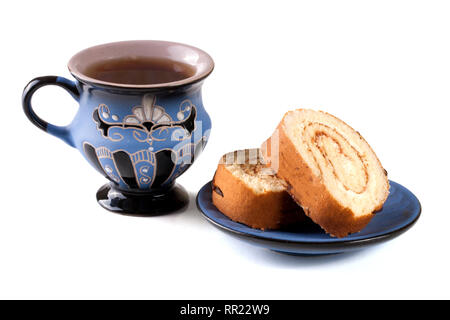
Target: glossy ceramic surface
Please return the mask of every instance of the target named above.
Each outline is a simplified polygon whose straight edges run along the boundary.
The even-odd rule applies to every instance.
[[[197,198],[197,205],[205,218],[215,226],[231,235],[249,243],[272,250],[288,254],[301,255],[335,254],[360,249],[392,239],[409,229],[419,218],[421,211],[421,206],[418,199],[408,189],[397,183],[390,180],[390,194],[381,211],[377,212],[369,224],[361,231],[343,238],[331,237],[315,224],[310,221],[294,229],[261,231],[233,221],[220,212],[213,204],[211,198],[211,182],[205,184],[199,192]]]
[[[102,207],[112,212],[125,215],[146,216],[155,216],[175,212],[185,208],[189,202],[189,197],[187,192],[182,186],[175,184],[167,188],[161,189],[152,189],[151,193],[147,192],[130,192],[119,189],[114,183],[109,183],[100,188],[97,193],[97,201]]]
[[[204,78],[210,74],[214,66],[211,58],[203,51],[190,46],[170,42],[154,41],[130,41],[102,45],[84,50],[73,57],[69,63],[69,68],[76,80],[72,81],[61,77],[50,76],[33,79],[23,91],[23,108],[30,121],[41,129],[61,139],[71,146],[77,148],[93,168],[109,180],[113,189],[137,203],[126,208],[140,207],[143,192],[149,197],[155,197],[155,189],[160,193],[166,191],[175,196],[173,204],[178,203],[177,210],[185,204],[186,195],[179,197],[184,190],[174,193],[173,188],[176,178],[187,170],[206,145],[211,127],[211,121],[203,105],[201,89]],[[83,70],[90,63],[122,56],[144,56],[168,58],[190,64],[196,71],[192,77],[175,82],[150,85],[125,85],[100,81],[82,75]],[[64,88],[79,104],[79,110],[70,125],[62,127],[50,124],[36,115],[31,105],[32,94],[45,85],[55,85]],[[119,207],[113,209],[112,204],[123,203],[112,201],[106,206],[104,200],[101,205],[110,210],[128,212]],[[162,206],[154,209],[147,205],[147,213],[162,213]],[[97,196],[103,199],[105,193],[102,187]]]

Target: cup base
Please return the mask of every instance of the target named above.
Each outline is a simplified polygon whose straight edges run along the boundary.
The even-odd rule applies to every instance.
[[[154,216],[167,214],[182,210],[189,204],[189,196],[187,192],[181,185],[175,184],[166,189],[148,192],[136,191],[136,192],[119,189],[111,183],[109,183],[102,186],[97,192],[97,201],[102,207],[112,212],[125,215],[142,216]]]

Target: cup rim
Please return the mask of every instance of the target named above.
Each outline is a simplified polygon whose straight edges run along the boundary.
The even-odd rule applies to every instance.
[[[80,51],[73,56],[69,61],[67,66],[71,74],[78,80],[84,83],[105,87],[131,89],[159,89],[180,87],[198,82],[206,78],[214,70],[214,62],[210,55],[204,51],[196,47],[182,43],[158,40],[129,40],[127,41],[111,42],[90,47]],[[172,47],[181,48],[193,54],[196,54],[197,61],[189,64],[195,68],[195,74],[191,76],[181,80],[171,82],[152,84],[131,84],[111,82],[93,78],[84,74],[82,68],[89,64],[90,61],[92,64],[95,57],[102,56],[110,57],[111,53],[116,53],[118,48],[126,49],[127,47],[131,50],[129,54],[133,54],[132,49],[140,47],[141,51],[145,46],[151,53],[151,48],[160,50]],[[187,61],[181,61],[173,57],[168,58],[185,63]]]

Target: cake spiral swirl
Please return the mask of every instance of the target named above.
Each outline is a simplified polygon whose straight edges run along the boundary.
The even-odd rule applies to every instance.
[[[261,150],[277,175],[288,183],[291,196],[302,206],[306,213],[328,233],[340,237],[359,231],[369,222],[375,211],[380,210],[388,195],[389,185],[386,174],[377,157],[371,148],[358,132],[339,119],[325,112],[300,109],[286,114],[272,137],[262,145]]]

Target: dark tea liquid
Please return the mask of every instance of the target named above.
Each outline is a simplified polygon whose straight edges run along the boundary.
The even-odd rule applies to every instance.
[[[133,58],[122,58],[104,61],[88,66],[84,71],[85,75],[98,80],[120,84],[148,85],[165,83],[177,81],[191,77],[195,74],[195,68],[187,64],[164,58],[153,58],[143,57]]]

